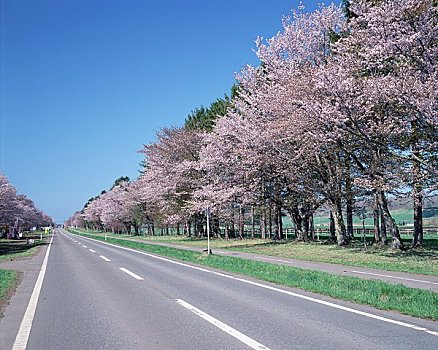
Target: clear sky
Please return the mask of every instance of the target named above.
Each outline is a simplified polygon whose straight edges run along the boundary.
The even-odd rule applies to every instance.
[[[247,63],[258,64],[253,50],[256,36],[270,37],[281,29],[281,18],[299,5],[299,0],[88,0],[0,0],[1,7],[0,134],[0,171],[4,173],[19,192],[33,199],[38,207],[60,223],[81,208],[89,198],[110,187],[118,176],[137,177],[142,156],[136,152],[145,144],[155,140],[155,132],[164,126],[181,126],[189,113],[197,107],[206,106],[229,91],[235,75]],[[304,1],[307,10],[314,10],[317,1]]]

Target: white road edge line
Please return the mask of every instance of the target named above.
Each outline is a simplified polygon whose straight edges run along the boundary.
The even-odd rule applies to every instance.
[[[90,252],[95,253],[96,251],[92,249],[89,249]]]
[[[39,274],[26,310],[21,323],[13,345],[11,350],[21,350],[26,349],[37,305],[45,274],[48,262],[48,259],[54,236],[52,235],[51,239],[44,258]]]
[[[358,271],[351,270],[351,272],[361,274],[372,275],[376,276],[385,277],[396,279],[411,281],[438,285],[438,283],[429,281],[413,279],[409,278],[400,277],[396,276],[388,275],[373,273]]]
[[[274,291],[284,294],[303,299],[337,309],[356,314],[366,317],[397,325],[423,332],[436,336],[438,336],[438,332],[429,330],[423,327],[407,323],[376,315],[340,305],[304,295],[285,290],[275,287],[233,276],[218,272],[172,260],[162,257],[121,246],[86,237],[82,237],[82,238],[108,245],[116,248],[133,252],[171,263],[204,272],[213,274],[238,281]]]
[[[138,280],[143,280],[143,278],[132,272],[126,269],[127,268],[120,267],[119,269],[126,273],[132,277]]]
[[[174,299],[178,304],[189,310],[203,319],[207,321],[218,328],[232,336],[248,346],[253,349],[263,350],[269,350],[269,348],[263,345],[242,333],[213,317],[181,299]]]
[[[111,260],[102,255],[98,256],[105,261],[108,262],[112,261]]]

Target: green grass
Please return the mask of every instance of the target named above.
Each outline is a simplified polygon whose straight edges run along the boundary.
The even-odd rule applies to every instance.
[[[379,281],[365,280],[353,277],[332,275],[324,272],[305,270],[287,266],[283,266],[231,257],[218,256],[214,255],[207,256],[200,253],[173,248],[108,237],[107,242],[135,249],[215,268],[234,273],[244,274],[255,278],[282,285],[299,288],[333,297],[339,299],[372,306],[380,309],[397,311],[404,314],[430,319],[438,320],[438,294],[430,291],[411,288],[400,285],[395,285]],[[76,231],[71,232],[103,241],[105,237],[86,234]]]
[[[41,245],[45,242],[36,239],[34,244],[27,244],[26,240],[12,240],[0,239],[0,260],[9,260],[21,258],[30,256],[34,255],[37,251],[40,245]]]
[[[438,275],[438,252],[436,249],[429,247],[405,251],[393,250],[389,247],[373,246],[364,247],[362,243],[358,242],[346,247],[340,247],[336,245],[312,242],[308,243],[291,241],[285,242],[274,242],[270,241],[254,242],[250,241],[245,244],[231,244],[227,249],[274,256],[299,259],[309,261],[331,263],[393,271],[417,273],[421,274]]]
[[[10,291],[15,287],[18,279],[18,273],[15,271],[0,269],[0,318],[2,315],[2,311],[8,299]]]

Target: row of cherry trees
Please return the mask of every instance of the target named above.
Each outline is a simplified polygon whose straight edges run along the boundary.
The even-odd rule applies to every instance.
[[[32,227],[38,227],[53,226],[54,224],[53,220],[48,216],[38,209],[35,206],[32,200],[22,194],[18,194],[16,188],[11,184],[6,176],[0,173],[0,225],[3,233],[3,228],[7,229],[9,237],[17,238],[18,233],[24,230],[28,230]]]
[[[196,110],[181,128],[164,128],[158,133],[156,142],[144,146],[145,166],[141,176],[133,182],[122,182],[97,198],[69,220],[72,224],[120,230],[131,226],[137,229],[146,222],[180,226],[187,232],[203,233],[205,207],[212,212],[212,229],[216,234],[221,226],[228,234],[237,225],[241,236],[245,215],[250,214],[252,228],[257,224],[263,237],[268,229],[274,232],[274,238],[282,239],[282,215],[286,212],[293,221],[297,239],[306,240],[312,237],[312,220],[314,212],[324,204],[330,208],[334,239],[340,245],[348,244],[353,237],[353,214],[355,203],[369,201],[373,209],[376,242],[387,243],[390,235],[393,248],[404,248],[398,228],[388,208],[388,193],[411,191],[414,204],[414,246],[422,244],[422,205],[425,192],[437,191],[438,159],[438,38],[438,6],[435,0],[394,0],[371,1],[357,0],[348,3],[344,8],[331,5],[310,13],[295,11],[292,16],[283,19],[283,30],[268,40],[258,38],[256,53],[261,62],[259,67],[246,67],[237,77],[238,84],[230,99],[215,102],[216,117],[211,124],[211,109]],[[203,114],[208,120],[202,123]]]

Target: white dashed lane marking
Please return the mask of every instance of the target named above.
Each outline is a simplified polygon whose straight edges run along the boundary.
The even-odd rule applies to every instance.
[[[119,269],[124,272],[131,276],[132,277],[138,280],[143,280],[143,278],[132,272],[125,268],[121,267]]]
[[[174,300],[180,305],[189,310],[198,316],[207,321],[213,325],[237,339],[248,346],[253,349],[265,350],[269,350],[269,348],[240,332],[224,323],[204,312],[190,304],[180,299]]]

